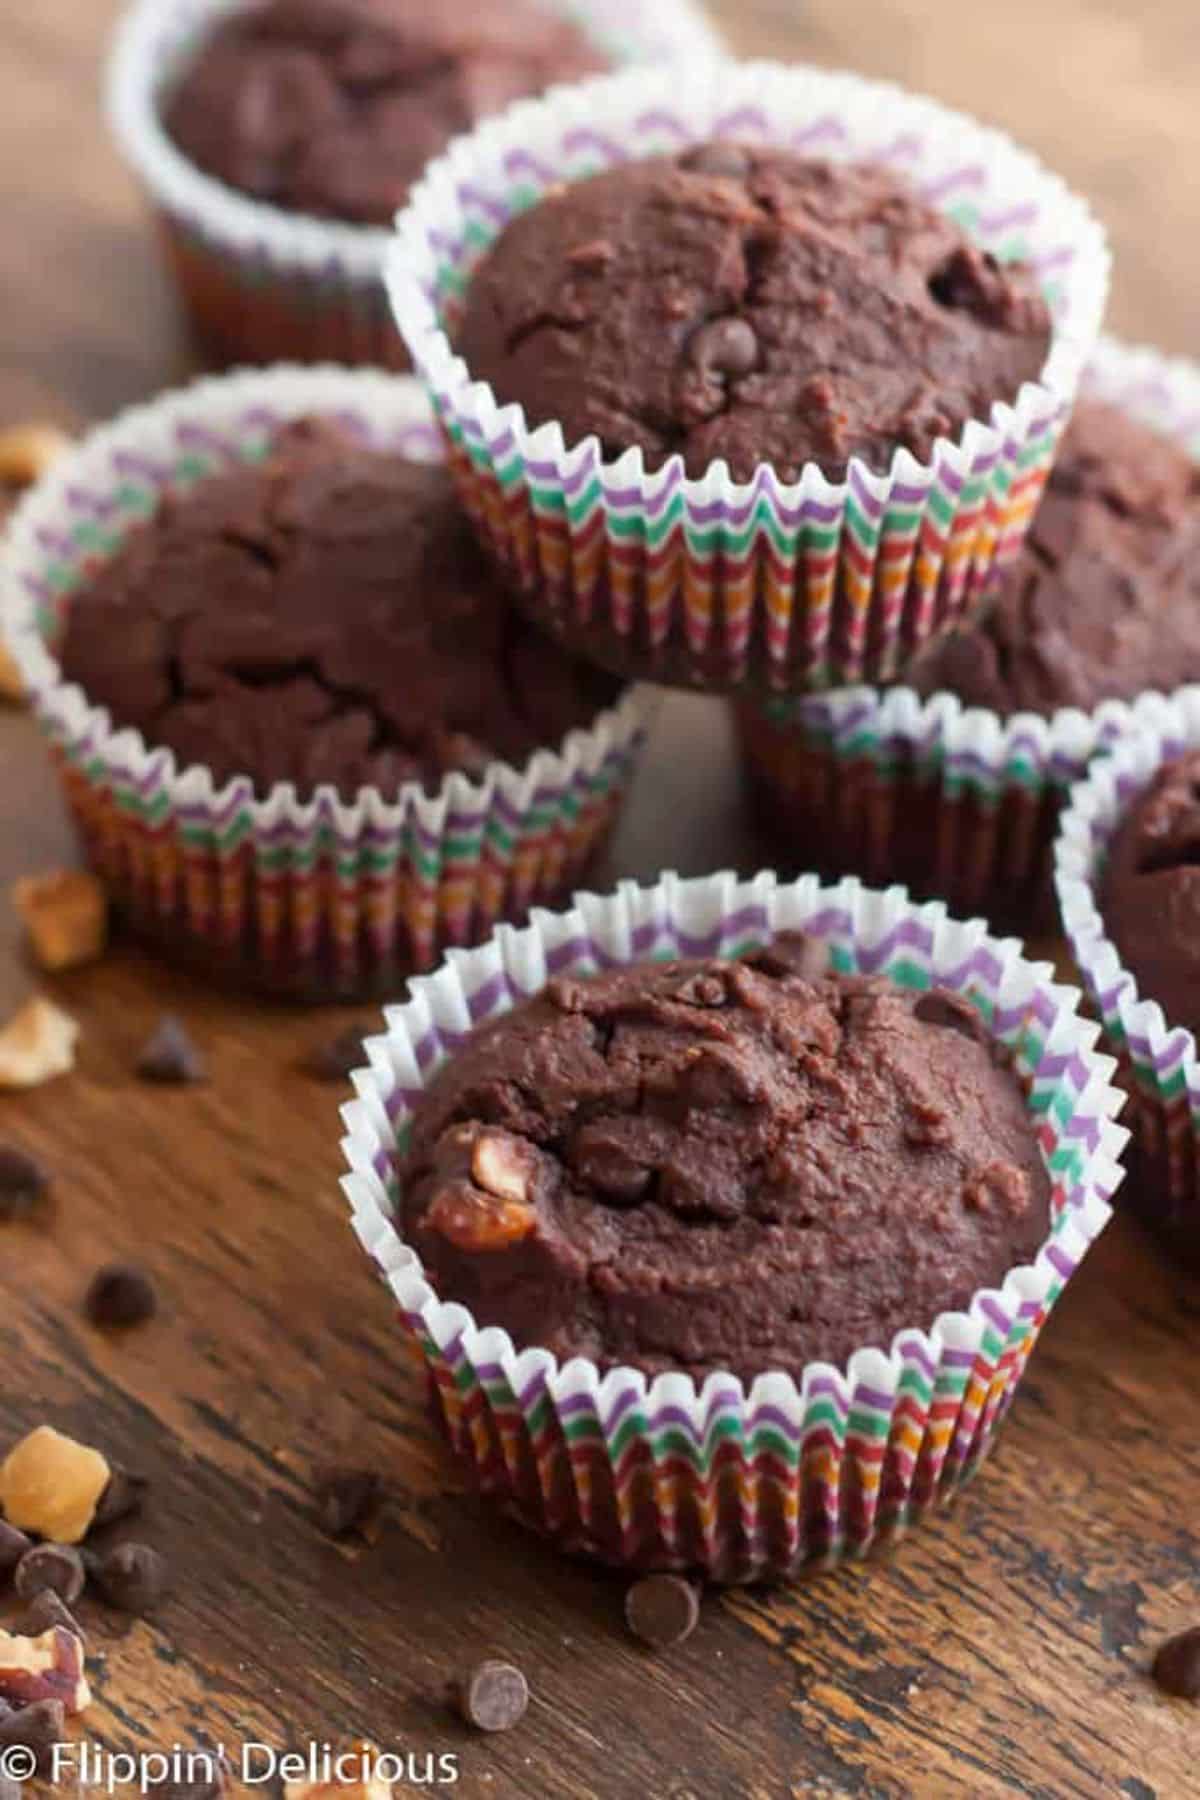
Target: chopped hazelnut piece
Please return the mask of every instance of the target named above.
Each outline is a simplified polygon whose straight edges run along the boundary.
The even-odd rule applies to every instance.
[[[60,427],[46,422],[31,421],[0,430],[0,481],[18,487],[28,486],[39,480],[71,445],[71,439]]]
[[[9,1525],[61,1544],[78,1544],[86,1535],[112,1474],[109,1465],[100,1453],[43,1424],[14,1446],[0,1468],[0,1506]]]
[[[68,1714],[80,1713],[89,1705],[91,1696],[84,1672],[85,1660],[81,1642],[73,1633],[61,1627],[54,1627],[37,1638],[17,1636],[0,1630],[0,1696],[18,1708],[42,1701],[60,1701]]]
[[[34,956],[41,967],[54,973],[94,961],[103,954],[107,935],[107,899],[103,888],[94,876],[83,870],[64,870],[18,879],[13,890],[14,905],[26,928]]]
[[[22,705],[28,697],[24,677],[12,652],[4,642],[0,639],[0,700],[13,705]]]
[[[537,1221],[534,1207],[516,1201],[499,1199],[464,1181],[449,1182],[438,1191],[426,1214],[425,1223],[457,1247],[468,1252],[501,1250],[527,1237]]]
[[[42,996],[35,996],[26,1002],[0,1031],[0,1088],[30,1088],[74,1067],[74,1047],[79,1034],[78,1024],[66,1012]]]
[[[521,1205],[527,1204],[529,1197],[529,1159],[527,1150],[505,1133],[484,1133],[475,1142],[472,1153],[471,1173],[478,1185],[495,1197]]]

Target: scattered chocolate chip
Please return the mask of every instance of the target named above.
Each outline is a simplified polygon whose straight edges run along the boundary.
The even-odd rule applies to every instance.
[[[984,1036],[984,1028],[979,1014],[974,1006],[960,994],[944,988],[934,988],[918,997],[913,1009],[914,1016],[925,1023],[952,1030],[978,1041]]]
[[[0,1518],[0,1577],[4,1577],[12,1571],[32,1547],[31,1540],[27,1535]]]
[[[321,1472],[315,1485],[318,1521],[322,1530],[334,1538],[345,1537],[366,1523],[378,1507],[381,1491],[381,1481],[378,1474],[368,1470],[335,1466]]]
[[[1161,1645],[1154,1658],[1151,1673],[1156,1684],[1166,1693],[1190,1700],[1200,1699],[1200,1627],[1193,1627],[1175,1636]]]
[[[14,1576],[14,1588],[19,1597],[27,1601],[48,1588],[58,1595],[70,1606],[82,1595],[86,1578],[83,1562],[79,1552],[71,1546],[45,1542],[31,1548],[17,1565]]]
[[[485,1660],[476,1666],[456,1688],[455,1695],[458,1708],[465,1720],[477,1729],[487,1732],[505,1731],[516,1725],[525,1714],[529,1698],[528,1684],[522,1672],[513,1665],[499,1660]]]
[[[136,1069],[141,1079],[162,1084],[183,1084],[199,1082],[207,1078],[204,1061],[180,1020],[172,1015],[164,1015],[138,1055]]]
[[[89,1560],[95,1580],[106,1600],[121,1610],[140,1615],[153,1611],[163,1596],[167,1585],[167,1566],[165,1558],[150,1546],[134,1542],[124,1542],[101,1555]]]
[[[85,1299],[85,1311],[92,1324],[105,1329],[131,1327],[149,1320],[157,1311],[156,1291],[149,1277],[135,1265],[114,1263],[100,1270],[89,1285]]]
[[[688,346],[689,356],[698,367],[713,374],[735,379],[749,374],[757,365],[759,349],[756,333],[748,321],[736,316],[727,316],[708,321],[693,333]]]
[[[696,1627],[699,1617],[699,1600],[695,1589],[679,1576],[664,1574],[647,1577],[635,1583],[627,1592],[625,1599],[625,1617],[630,1630],[643,1642],[656,1649],[666,1648],[684,1641]]]
[[[108,1484],[99,1501],[91,1529],[99,1530],[140,1511],[149,1484],[146,1477],[133,1474],[119,1467],[114,1467]]]
[[[52,1587],[45,1587],[35,1594],[19,1620],[16,1629],[22,1636],[37,1637],[54,1628],[63,1628],[73,1633],[86,1649],[86,1636],[61,1596]]]
[[[65,1709],[62,1700],[39,1700],[0,1717],[0,1748],[19,1746],[34,1752],[38,1774],[46,1775],[51,1771],[53,1747],[65,1739]]]
[[[331,1082],[342,1082],[348,1080],[353,1072],[364,1065],[366,1058],[362,1043],[375,1027],[364,1022],[348,1026],[333,1037],[313,1047],[304,1059],[303,1068],[315,1079]]]
[[[678,158],[680,167],[699,173],[736,178],[744,177],[750,166],[749,152],[737,144],[715,140],[692,147]]]
[[[13,1145],[1,1145],[0,1150],[0,1223],[28,1217],[45,1194],[48,1184],[48,1176],[40,1163],[26,1152]]]

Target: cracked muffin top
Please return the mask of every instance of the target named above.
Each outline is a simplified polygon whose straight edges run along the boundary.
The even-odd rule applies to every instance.
[[[474,378],[488,381],[501,403],[520,402],[531,427],[557,419],[569,445],[595,433],[610,458],[636,445],[652,469],[677,452],[693,477],[722,457],[736,480],[747,480],[764,461],[789,481],[811,460],[836,479],[854,455],[883,471],[900,445],[927,460],[938,437],[955,433],[1042,372],[1051,336],[1049,312],[1028,269],[998,264],[897,175],[880,166],[842,165],[722,142],[617,167],[551,193],[509,223],[472,274],[456,345]]]
[[[1128,700],[1147,690],[1167,691],[1200,678],[1200,470],[1180,444],[1142,425],[1114,406],[1086,398],[1078,403],[1049,476],[1048,485],[1017,560],[1002,578],[996,601],[980,626],[948,635],[905,678],[923,696],[942,690],[1005,715],[1027,710],[1047,716],[1063,706],[1091,710],[1107,699]]]
[[[1184,1026],[1200,1038],[1200,752],[1193,752],[1165,765],[1127,811],[1115,834],[1101,885],[1101,910],[1105,926],[1125,965],[1135,976],[1141,998],[1158,1001],[1170,1026]]]
[[[271,0],[239,9],[217,25],[166,100],[163,123],[176,144],[198,167],[242,192],[285,209],[367,225],[387,225],[425,165],[455,137],[516,99],[538,93],[554,82],[574,80],[607,66],[580,29],[530,0],[444,0],[436,7],[419,0]]]
[[[798,1372],[814,1358],[841,1364],[859,1346],[887,1348],[901,1327],[924,1328],[1034,1256],[1048,1229],[1050,1186],[1017,1078],[1002,1062],[971,1003],[948,991],[908,992],[883,979],[830,974],[823,944],[793,934],[739,961],[706,960],[625,967],[591,979],[553,979],[540,995],[475,1031],[423,1094],[400,1167],[404,1230],[441,1297],[468,1305],[479,1323],[503,1326],[517,1344],[647,1370]]]
[[[478,778],[495,759],[520,764],[540,746],[556,747],[572,728],[588,725],[620,692],[620,684],[573,660],[520,620],[457,508],[446,470],[363,447],[330,422],[305,419],[282,430],[265,462],[238,466],[164,498],[152,518],[134,529],[96,575],[72,595],[59,656],[64,676],[109,711],[114,725],[138,728],[148,744],[172,748],[181,764],[202,764],[220,785],[234,775],[250,776],[259,794],[284,780],[306,793],[328,782],[349,799],[364,785],[390,793],[411,779],[435,788],[454,769]]]

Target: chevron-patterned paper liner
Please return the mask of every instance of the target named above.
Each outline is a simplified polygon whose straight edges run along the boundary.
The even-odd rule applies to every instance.
[[[1200,746],[1200,686],[1192,686],[1145,710],[1136,729],[1129,732],[1072,788],[1054,847],[1055,883],[1062,923],[1087,991],[1120,1064],[1120,1075],[1131,1095],[1129,1122],[1144,1163],[1144,1174],[1130,1198],[1193,1264],[1200,1260],[1200,1059],[1192,1031],[1171,1023],[1158,1003],[1140,996],[1136,975],[1125,966],[1105,927],[1097,895],[1114,832],[1125,812],[1166,762]]]
[[[240,194],[202,171],[178,151],[159,121],[160,98],[219,17],[248,0],[133,0],[117,26],[109,62],[106,98],[110,127],[155,210],[167,259],[206,352],[221,362],[332,361],[407,368],[407,358],[388,309],[382,277],[390,230],[305,217]],[[623,0],[619,8],[604,0],[545,0],[549,7],[577,20],[615,64],[718,57],[722,46],[702,7],[689,0]]]
[[[135,927],[215,973],[226,972],[268,988],[314,997],[392,990],[412,968],[428,968],[447,945],[481,941],[499,920],[569,894],[616,817],[643,735],[642,703],[633,692],[556,748],[540,749],[523,768],[496,763],[479,782],[451,774],[433,796],[413,782],[392,795],[365,788],[349,803],[325,786],[306,799],[284,784],[257,798],[247,777],[218,786],[202,766],[177,767],[173,754],[127,729],[113,730],[108,714],[62,678],[53,653],[75,590],[165,492],[263,454],[280,423],[309,413],[333,416],[366,441],[434,461],[442,452],[424,395],[412,378],[334,368],[284,367],[207,379],[129,411],[84,439],[25,500],[13,516],[0,557],[0,619],[58,763],[90,858]]]
[[[874,881],[901,880],[914,892],[944,898],[956,911],[979,911],[1025,930],[1052,920],[1051,848],[1063,797],[1099,749],[1156,714],[1161,695],[1105,703],[1088,714],[1068,707],[1046,718],[1025,712],[1008,716],[965,705],[947,692],[923,700],[909,689],[857,687],[825,695],[738,704],[738,726],[744,753],[766,823],[799,863]],[[1084,373],[1082,389],[1175,439],[1200,461],[1200,365],[1102,337]]]
[[[1005,138],[924,99],[858,78],[800,67],[726,63],[678,73],[634,69],[520,104],[451,146],[414,188],[388,263],[389,293],[415,368],[431,389],[468,510],[537,618],[614,666],[675,683],[789,693],[894,677],[932,636],[976,610],[992,572],[1014,555],[1041,490],[1084,362],[1094,343],[1107,291],[1109,258],[1103,232],[1082,201]],[[939,445],[928,464],[899,449],[885,475],[852,458],[844,481],[830,481],[814,463],[786,484],[764,463],[747,483],[733,482],[723,461],[689,480],[677,455],[648,475],[639,449],[606,462],[596,437],[568,445],[557,422],[531,430],[520,405],[503,404],[454,352],[451,341],[472,269],[513,214],[533,204],[546,188],[632,157],[669,152],[708,136],[760,141],[843,160],[890,162],[1000,258],[1026,257],[1038,272],[1055,316],[1052,346],[1041,379]]]
[[[563,1546],[630,1567],[698,1567],[719,1580],[760,1577],[864,1555],[949,1498],[985,1456],[1051,1306],[1108,1217],[1126,1134],[1114,1121],[1124,1098],[1111,1083],[1112,1060],[1093,1050],[1099,1028],[1077,1016],[1078,991],[1055,983],[1050,966],[1025,961],[1016,942],[992,939],[981,921],[958,923],[938,904],[915,907],[899,888],[871,892],[852,879],[824,889],[813,876],[785,885],[768,872],[745,882],[728,873],[688,882],[669,875],[651,889],[625,883],[612,896],[577,895],[573,911],[536,914],[525,930],[502,929],[481,949],[452,955],[434,976],[414,981],[408,1003],[388,1009],[385,1033],[368,1041],[345,1119],[346,1192],[356,1233],[391,1287],[404,1337],[423,1367],[449,1440],[481,1485]],[[437,1298],[401,1234],[395,1157],[426,1083],[472,1028],[540,989],[552,974],[591,972],[636,960],[740,953],[797,928],[827,940],[840,970],[882,973],[911,988],[943,983],[967,995],[1013,1058],[1053,1183],[1053,1226],[1033,1265],[1013,1269],[998,1289],[979,1292],[965,1311],[918,1319],[896,1336],[889,1351],[861,1348],[843,1368],[815,1362],[799,1378],[767,1372],[746,1389],[734,1375],[714,1372],[699,1386],[682,1371],[649,1379],[630,1367],[608,1371],[533,1348],[518,1353],[503,1330],[478,1327],[464,1306]]]

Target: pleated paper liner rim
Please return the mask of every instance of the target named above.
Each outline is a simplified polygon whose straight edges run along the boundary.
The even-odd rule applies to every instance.
[[[126,160],[158,203],[239,255],[266,266],[297,267],[353,285],[380,282],[391,235],[389,226],[363,226],[290,211],[244,194],[203,171],[177,148],[159,117],[161,96],[214,21],[245,6],[246,0],[133,0],[116,23],[107,64],[104,96],[110,128]],[[623,0],[619,10],[604,0],[572,0],[549,9],[575,19],[603,52],[617,60],[718,58],[723,52],[721,40],[702,9],[685,0]]]
[[[436,974],[413,980],[409,1002],[386,1009],[386,1031],[364,1045],[369,1064],[353,1076],[357,1098],[344,1108],[345,1193],[355,1232],[391,1289],[407,1332],[464,1409],[495,1381],[510,1397],[539,1393],[561,1418],[585,1411],[625,1457],[630,1432],[659,1459],[655,1421],[686,1441],[698,1477],[711,1475],[710,1452],[733,1437],[747,1455],[767,1428],[799,1445],[816,1416],[868,1417],[876,1438],[909,1400],[905,1370],[926,1369],[929,1385],[947,1361],[969,1368],[987,1345],[1007,1359],[1004,1385],[985,1421],[960,1419],[962,1458],[980,1454],[1021,1370],[1031,1319],[1039,1322],[1110,1215],[1109,1201],[1123,1178],[1119,1158],[1128,1134],[1114,1122],[1125,1097],[1112,1083],[1113,1060],[1093,1050],[1100,1027],[1077,1016],[1079,991],[1055,982],[1051,965],[1027,961],[1015,941],[990,938],[982,921],[954,922],[938,902],[914,907],[900,889],[872,893],[851,878],[825,889],[811,876],[785,885],[766,873],[742,883],[729,873],[687,882],[670,875],[650,889],[624,882],[612,896],[580,895],[569,913],[536,911],[526,929],[502,928],[479,950],[451,952]],[[998,1289],[981,1290],[964,1311],[942,1313],[930,1327],[899,1331],[889,1352],[860,1348],[842,1369],[813,1362],[798,1381],[784,1372],[763,1373],[746,1390],[735,1375],[715,1371],[698,1386],[688,1372],[668,1372],[651,1380],[633,1367],[602,1371],[583,1357],[561,1363],[544,1349],[517,1351],[505,1330],[479,1326],[465,1306],[438,1298],[397,1224],[400,1191],[392,1159],[426,1083],[471,1029],[540,989],[550,976],[678,955],[735,955],[786,930],[807,930],[827,939],[837,968],[884,972],[913,987],[944,981],[973,996],[994,1035],[1010,1044],[1055,1188],[1055,1220],[1033,1264],[1013,1268]],[[571,1547],[609,1553],[586,1540]]]
[[[1101,1016],[1108,1039],[1135,1080],[1138,1094],[1174,1123],[1188,1128],[1200,1156],[1200,1061],[1195,1034],[1185,1027],[1171,1025],[1159,1002],[1141,996],[1135,973],[1125,965],[1106,928],[1097,893],[1111,839],[1125,812],[1164,764],[1200,746],[1200,684],[1194,684],[1144,709],[1137,726],[1109,748],[1071,789],[1054,848],[1055,883],[1063,929],[1091,1000]]]
[[[775,698],[761,705],[767,720],[778,727],[804,729],[844,758],[878,755],[880,765],[911,751],[922,767],[939,766],[951,793],[976,792],[991,798],[1011,789],[1035,792],[1048,783],[1064,789],[1079,777],[1098,750],[1137,727],[1144,715],[1152,724],[1166,695],[1150,690],[1126,700],[1106,700],[1090,711],[1064,706],[1048,716],[1025,711],[1008,714],[968,705],[948,690],[924,696],[902,685],[887,689],[861,684],[820,695]],[[1101,336],[1084,372],[1080,394],[1110,403],[1133,418],[1175,440],[1200,463],[1200,363],[1161,352],[1154,347]]]
[[[393,309],[415,366],[443,407],[450,398],[471,432],[502,439],[534,467],[562,465],[602,481],[616,503],[632,487],[654,498],[677,488],[698,502],[724,498],[744,510],[767,488],[786,506],[885,503],[893,489],[926,491],[944,469],[961,484],[1010,437],[1045,430],[1068,406],[1098,330],[1107,290],[1109,259],[1104,233],[1085,203],[1007,136],[922,96],[847,73],[759,62],[727,63],[690,70],[683,100],[678,71],[633,69],[554,90],[539,100],[523,101],[456,141],[428,166],[398,219],[386,270]],[[940,438],[930,465],[898,447],[886,476],[851,457],[844,480],[834,483],[810,462],[793,484],[780,481],[764,463],[747,482],[733,482],[720,462],[701,478],[685,477],[678,455],[647,477],[639,448],[605,462],[595,436],[568,446],[554,421],[531,429],[519,403],[502,404],[454,350],[439,315],[438,305],[459,306],[470,272],[510,217],[530,206],[549,186],[628,159],[632,134],[636,155],[661,154],[708,135],[777,143],[783,130],[771,127],[770,102],[790,126],[784,146],[845,159],[847,117],[864,130],[875,157],[903,169],[928,148],[917,127],[933,128],[948,168],[917,190],[971,227],[985,247],[1027,253],[1049,289],[1055,327],[1041,379],[1023,384],[1015,402],[995,401],[987,421],[970,420],[956,439]],[[1064,223],[1062,236],[1043,244],[1047,226],[1030,194],[991,215],[981,209],[988,185],[986,165],[1002,168],[1007,185],[1037,189],[1046,210]],[[853,160],[869,158],[856,139]]]
[[[645,730],[646,699],[630,688],[588,728],[573,730],[557,748],[539,748],[520,766],[494,762],[478,782],[458,770],[447,775],[434,795],[416,781],[402,784],[394,800],[366,785],[349,801],[326,783],[302,800],[292,782],[277,783],[259,797],[249,776],[235,776],[220,786],[202,764],[180,767],[170,748],[148,744],[139,731],[114,726],[106,708],[91,703],[78,685],[66,682],[47,643],[74,588],[93,564],[111,555],[124,532],[149,514],[161,492],[225,466],[235,454],[220,433],[236,430],[256,447],[247,462],[267,447],[278,425],[307,414],[329,416],[381,446],[416,460],[441,461],[443,451],[422,390],[413,378],[330,365],[280,365],[206,377],[130,408],[85,435],[22,500],[11,517],[0,553],[0,627],[41,719],[57,739],[75,748],[86,770],[109,769],[130,792],[154,792],[157,805],[234,822],[244,837],[264,831],[302,838],[321,828],[342,842],[412,824],[420,835],[439,836],[458,820],[486,816],[496,805],[521,811],[542,791],[565,791],[575,778],[595,775],[616,752],[630,752]],[[110,529],[113,513],[122,513],[120,531]]]

